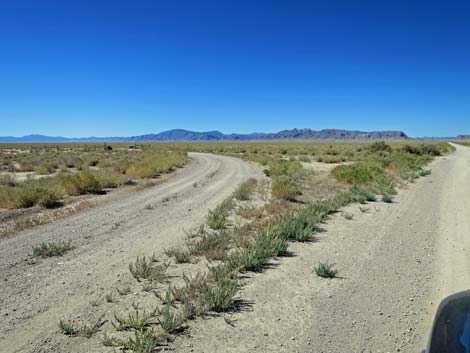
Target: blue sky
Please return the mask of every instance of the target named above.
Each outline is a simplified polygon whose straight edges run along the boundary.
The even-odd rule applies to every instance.
[[[297,0],[247,1],[206,1],[32,0],[16,0],[0,2],[0,135],[21,135],[33,133],[70,136],[127,136],[179,128],[201,131],[216,129],[225,132],[275,131],[296,127],[377,130],[385,129],[402,130],[412,136],[450,136],[470,131],[470,1],[375,1],[305,1]]]

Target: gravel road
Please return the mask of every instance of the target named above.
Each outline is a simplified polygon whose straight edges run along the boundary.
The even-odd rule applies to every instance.
[[[92,298],[121,283],[121,277],[126,273],[129,262],[139,255],[156,253],[161,254],[163,250],[180,242],[186,236],[185,232],[203,222],[208,210],[230,195],[240,183],[250,177],[260,177],[262,173],[260,166],[236,158],[196,153],[190,153],[191,162],[168,182],[136,193],[124,193],[95,208],[89,209],[64,219],[20,233],[14,237],[2,240],[0,244],[0,351],[5,353],[20,352],[90,352],[85,348],[76,345],[72,348],[63,346],[72,342],[58,332],[58,321],[63,318],[85,317]],[[32,249],[42,241],[61,240],[70,241],[75,248],[63,257],[44,259],[35,264],[31,263]]]
[[[437,305],[444,296],[456,291],[470,288],[470,148],[456,146],[456,153],[433,162],[431,175],[420,179],[399,192],[392,204],[377,202],[368,204],[368,212],[362,212],[356,204],[344,209],[355,216],[349,222],[339,212],[326,223],[316,242],[309,244],[294,243],[290,248],[294,255],[271,264],[273,268],[248,277],[240,297],[246,305],[238,312],[229,317],[229,325],[223,316],[209,320],[198,320],[190,329],[191,338],[181,337],[175,342],[176,352],[298,352],[307,353],[404,352],[415,353],[424,348]],[[321,279],[311,272],[319,261],[335,262],[340,278],[332,280]]]

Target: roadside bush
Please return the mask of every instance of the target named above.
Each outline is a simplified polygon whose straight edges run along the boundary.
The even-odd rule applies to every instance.
[[[361,162],[358,162],[353,164],[347,165],[343,165],[335,167],[331,172],[334,177],[340,182],[350,184],[361,184],[365,183],[370,182],[384,175],[384,170],[378,166],[373,164]]]
[[[111,340],[113,344],[121,347],[125,351],[131,351],[134,353],[151,353],[155,352],[158,347],[160,342],[156,336],[152,329],[142,329],[134,332],[134,337],[130,337],[126,339],[121,339],[115,338]]]
[[[218,205],[214,209],[209,211],[207,218],[207,223],[209,227],[215,230],[224,229],[227,221],[228,213],[233,207],[233,201],[230,197]]]
[[[291,177],[287,175],[280,175],[272,177],[272,196],[278,198],[286,200],[291,200],[289,201],[295,200],[295,197],[299,194],[299,190],[297,186]]]
[[[61,185],[67,194],[73,196],[87,194],[89,193],[94,194],[99,194],[103,192],[103,187],[101,183],[96,174],[92,171],[88,169],[84,169],[84,170],[77,173],[71,174],[62,174],[59,176]]]
[[[226,232],[217,233],[213,233],[207,232],[204,229],[200,230],[196,239],[192,241],[188,244],[189,254],[197,256],[205,256],[209,261],[218,260],[222,260],[225,258],[226,254],[230,247],[230,238]]]
[[[172,248],[165,250],[165,254],[169,257],[175,258],[174,259],[177,264],[178,263],[189,263],[191,260],[191,253],[186,249],[175,248],[177,247],[173,248]]]
[[[168,333],[173,333],[177,331],[181,330],[184,320],[182,315],[178,314],[173,310],[169,304],[166,304],[163,310],[159,311],[159,316],[157,316],[157,320],[163,330]]]
[[[305,170],[300,162],[295,160],[294,161],[282,160],[277,160],[269,163],[269,168],[266,176],[274,177],[279,176],[288,176],[293,179],[297,179],[301,177],[305,174]]]
[[[12,176],[8,174],[1,174],[0,177],[0,186],[4,186],[13,187],[17,184]]]
[[[31,180],[17,186],[13,188],[12,196],[14,200],[15,208],[28,208],[36,205],[40,205],[47,208],[52,207],[56,207],[59,203],[62,196],[59,192],[45,182],[41,180]]]
[[[392,151],[392,147],[384,142],[385,141],[376,141],[367,147],[367,151],[368,150],[373,153],[380,152],[390,152]]]
[[[314,238],[314,233],[317,226],[320,221],[320,217],[314,213],[310,213],[308,209],[303,211],[296,215],[292,214],[287,214],[279,220],[280,228],[280,237],[283,239],[303,242],[310,241]]]
[[[236,190],[233,195],[234,198],[241,201],[245,201],[250,199],[255,189],[257,184],[257,180],[253,178],[250,178],[250,179],[242,183]]]
[[[166,272],[169,266],[169,264],[154,265],[151,260],[147,260],[145,256],[141,257],[137,257],[135,262],[131,262],[129,265],[129,270],[134,277],[139,281],[142,279],[146,279],[152,281],[158,282],[162,282],[166,281],[167,277]]]
[[[431,144],[427,143],[429,144],[411,145],[407,144],[402,147],[402,151],[408,153],[417,155],[421,155],[440,156],[441,152],[438,147],[434,144]]]

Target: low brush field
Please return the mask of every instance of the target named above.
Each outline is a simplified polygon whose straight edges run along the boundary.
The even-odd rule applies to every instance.
[[[56,207],[66,197],[88,194],[99,194],[104,193],[106,189],[112,189],[127,184],[131,184],[144,179],[153,179],[176,168],[183,166],[187,159],[185,151],[180,150],[174,151],[167,145],[154,146],[150,145],[108,144],[43,144],[13,144],[0,146],[0,208],[14,209],[31,207],[37,205],[48,207]]]

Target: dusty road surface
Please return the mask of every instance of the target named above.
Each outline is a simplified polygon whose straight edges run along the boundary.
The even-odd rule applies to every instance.
[[[272,264],[274,268],[248,278],[240,296],[245,304],[240,311],[229,317],[231,324],[227,324],[224,317],[196,322],[190,330],[191,338],[179,338],[175,344],[177,352],[298,352],[307,353],[404,352],[415,353],[424,348],[433,315],[440,299],[453,292],[470,288],[470,148],[456,146],[456,153],[433,162],[431,175],[420,179],[399,192],[392,204],[375,202],[360,210],[357,204],[345,209],[354,214],[353,220],[348,221],[338,213],[328,221],[317,242],[309,244],[293,244],[290,248],[294,255]],[[321,279],[312,273],[312,268],[320,261],[335,262],[341,278],[331,280]]]
[[[235,158],[204,154],[192,153],[190,165],[178,171],[176,176],[166,183],[135,193],[121,195],[111,202],[82,212],[65,219],[26,231],[0,242],[0,353],[25,352],[91,352],[87,347],[58,333],[58,321],[64,318],[86,318],[91,302],[102,297],[106,291],[122,283],[121,278],[129,277],[127,266],[137,255],[159,253],[186,237],[185,231],[204,222],[207,211],[232,193],[240,183],[250,177],[262,176],[261,167]],[[45,259],[35,264],[31,263],[32,249],[42,241],[61,240],[69,241],[76,248],[62,257]],[[97,353],[105,348],[100,344]],[[102,306],[100,310],[108,310]]]

